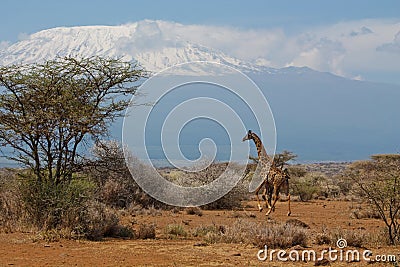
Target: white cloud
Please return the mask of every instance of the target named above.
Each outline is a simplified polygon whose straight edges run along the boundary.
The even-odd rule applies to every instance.
[[[350,36],[357,36],[367,34],[372,34],[373,32],[372,30],[367,27],[363,26],[360,30],[353,30],[350,34]]]
[[[342,43],[325,38],[322,38],[314,43],[308,44],[304,50],[289,63],[288,66],[307,66],[314,69],[324,71],[328,71],[340,75],[344,75],[341,65],[346,52],[342,44]]]
[[[300,32],[287,34],[283,29],[243,29],[230,27],[199,25],[184,25],[176,23],[158,21],[158,28],[162,33],[162,37],[155,31],[158,42],[173,46],[183,40],[220,50],[229,55],[235,56],[240,59],[273,67],[298,66],[307,66],[320,71],[328,71],[340,75],[352,78],[360,77],[361,73],[376,71],[382,72],[386,71],[397,72],[400,59],[400,36],[399,32],[400,20],[387,20],[371,19],[369,20],[349,21],[307,29]],[[397,55],[384,55],[383,51],[397,52]]]
[[[28,40],[30,36],[30,35],[24,32],[18,34],[18,39],[19,41]]]
[[[381,46],[377,47],[377,51],[380,51],[392,53],[400,53],[400,30],[395,36],[393,42],[382,44]]]
[[[185,25],[173,22],[144,20],[136,23],[108,28],[104,28],[92,38],[85,32],[90,30],[90,27],[83,29],[75,29],[79,38],[75,40],[74,36],[68,33],[71,40],[60,38],[59,43],[71,42],[71,47],[93,39],[97,40],[91,51],[82,50],[86,53],[104,51],[117,55],[121,53],[133,56],[140,54],[152,55],[159,60],[159,52],[164,50],[180,59],[186,55],[176,54],[177,48],[186,47],[188,42],[221,51],[228,55],[246,61],[261,65],[279,68],[287,66],[307,66],[320,71],[326,71],[347,77],[357,79],[361,77],[368,80],[368,73],[399,73],[400,51],[400,19],[390,20],[371,19],[369,20],[347,21],[334,24],[308,28],[295,32],[287,32],[282,28],[265,29],[267,28],[247,29],[221,26],[199,25]],[[0,51],[8,50],[14,46],[7,42],[0,42]],[[34,38],[37,34],[30,36],[21,33],[20,39]],[[49,42],[45,54],[56,46]],[[28,46],[28,40],[20,42]],[[164,62],[162,57],[160,66],[165,66]],[[189,53],[197,53],[196,48]],[[21,45],[22,52],[25,46]],[[175,62],[166,62],[170,65]],[[31,53],[36,56],[41,54]]]
[[[11,45],[10,42],[6,41],[0,41],[0,51],[3,50],[5,50],[7,48]]]

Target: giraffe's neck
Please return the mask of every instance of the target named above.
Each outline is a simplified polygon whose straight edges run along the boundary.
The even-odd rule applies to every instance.
[[[261,162],[266,162],[271,161],[270,157],[268,156],[260,138],[254,133],[252,133],[252,139],[254,142],[256,146],[259,160]]]

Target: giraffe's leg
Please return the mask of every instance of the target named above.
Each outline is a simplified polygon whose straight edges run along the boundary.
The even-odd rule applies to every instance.
[[[271,204],[272,198],[272,190],[273,190],[270,186],[266,189],[267,191],[268,198],[267,196],[267,203],[266,201],[268,209],[271,209],[272,208]]]
[[[266,196],[267,190],[265,187],[262,194],[262,198],[265,202],[267,200]]]
[[[275,211],[275,207],[273,205],[272,207],[273,192],[273,188],[271,187],[269,188],[268,197],[268,208],[272,210],[273,212]]]
[[[270,209],[269,209],[266,214],[267,216],[272,212],[270,211],[274,210],[275,206],[276,203],[279,198],[279,192],[276,187],[275,189],[274,187],[273,197],[273,201]]]
[[[265,204],[268,209],[271,207],[271,203],[270,190],[269,186],[268,181],[266,181],[263,193],[264,194],[263,198],[264,198],[266,204]]]
[[[260,201],[259,196],[259,192],[263,186],[264,185],[264,181],[255,191],[256,198],[258,203],[258,208],[260,212],[264,209],[263,208]]]
[[[291,196],[289,192],[289,181],[288,179],[290,178],[286,177],[286,180],[284,185],[285,191],[286,197],[287,195],[287,200],[285,201],[288,201],[288,211],[287,216],[290,216],[291,214],[290,198]]]
[[[287,216],[290,216],[291,215],[290,200],[290,195],[289,193],[287,197],[288,205],[288,212]]]

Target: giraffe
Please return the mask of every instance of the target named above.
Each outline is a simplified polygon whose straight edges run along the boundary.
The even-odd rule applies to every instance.
[[[255,193],[258,204],[259,211],[261,212],[263,209],[258,195],[260,190],[264,188],[262,196],[265,201],[266,199],[266,205],[268,206],[267,217],[275,208],[275,204],[279,198],[279,194],[281,190],[287,195],[288,207],[288,217],[291,213],[290,204],[289,182],[288,180],[290,177],[287,169],[278,168],[272,158],[268,156],[260,138],[256,134],[249,130],[245,137],[241,141],[253,140],[256,146],[259,160],[261,166],[260,176],[264,178],[263,182],[259,185],[255,191]],[[264,197],[267,193],[267,199]],[[271,200],[273,201],[271,205]]]

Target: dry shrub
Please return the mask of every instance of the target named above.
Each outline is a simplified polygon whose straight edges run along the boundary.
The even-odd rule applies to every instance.
[[[239,219],[231,226],[226,228],[225,233],[217,235],[213,233],[207,237],[211,237],[215,242],[238,243],[250,244],[262,248],[266,245],[271,248],[288,248],[297,245],[306,246],[307,240],[307,230],[303,227],[295,225],[282,223],[257,223],[245,220]]]
[[[191,234],[195,237],[202,237],[205,242],[209,243],[213,243],[222,242],[223,238],[223,234],[224,235],[226,231],[226,227],[222,225],[218,226],[214,224],[212,225],[204,226],[200,226],[194,229],[193,233]]]
[[[158,208],[170,208],[170,206],[158,201],[150,196],[141,189],[133,178],[128,165],[137,177],[148,177],[148,180],[152,180],[153,171],[151,167],[141,163],[139,159],[127,153],[127,157],[125,158],[122,145],[116,141],[104,141],[98,143],[91,149],[95,159],[87,162],[83,172],[94,180],[97,185],[96,198],[100,201],[114,208],[127,208],[132,205],[137,205],[143,208],[154,206]]]
[[[381,217],[377,210],[373,209],[371,206],[367,205],[361,206],[363,205],[358,205],[352,209],[351,212],[350,216],[351,218],[360,219],[371,219],[369,218],[377,219],[381,219]]]
[[[332,245],[336,245],[337,240],[340,239],[345,239],[347,242],[347,246],[358,247],[363,247],[369,243],[370,237],[365,231],[361,230],[350,230],[338,228],[337,229],[331,232],[331,237]]]
[[[155,239],[156,237],[156,225],[154,224],[147,224],[141,223],[135,233],[135,238],[138,239]]]
[[[117,208],[125,208],[132,200],[132,193],[129,185],[125,181],[109,180],[105,181],[103,185],[99,187],[98,194],[98,199],[104,203],[112,207]]]
[[[325,232],[321,232],[323,233],[317,233],[316,237],[315,238],[315,243],[318,245],[327,245],[332,244],[332,240],[331,236],[327,233]]]
[[[203,237],[207,235],[209,233],[219,233],[218,228],[216,225],[211,225],[207,226],[200,226],[194,229],[192,233],[193,236],[196,237]]]
[[[247,199],[249,194],[248,191],[248,181],[241,179],[239,171],[242,168],[238,165],[232,164],[228,167],[229,163],[226,162],[222,163],[213,163],[208,166],[201,171],[193,172],[189,170],[187,171],[180,171],[178,175],[174,175],[174,177],[167,176],[166,178],[178,185],[187,187],[196,186],[202,186],[210,183],[215,180],[219,177],[226,171],[228,176],[238,180],[238,184],[229,191],[226,195],[215,201],[211,203],[202,206],[201,208],[210,210],[221,209],[231,209],[240,208],[243,200]],[[175,174],[178,172],[172,172]]]
[[[88,163],[84,169],[85,173],[91,177],[96,181],[98,188],[96,195],[98,200],[110,206],[117,208],[129,208],[132,204],[139,206],[144,209],[152,206],[161,209],[172,209],[172,207],[156,200],[147,194],[140,188],[132,177],[132,173],[136,177],[141,178],[145,177],[149,181],[153,180],[154,173],[153,168],[142,163],[138,159],[131,155],[127,155],[126,161],[121,144],[115,141],[108,141],[96,144],[93,149],[93,153],[96,159]],[[200,186],[208,184],[216,179],[227,169],[228,163],[214,163],[200,171],[194,172],[190,171],[163,169],[159,170],[160,174],[170,181],[178,185],[187,187],[194,186]],[[221,198],[213,202],[202,207],[204,209],[232,209],[241,207],[241,201],[248,197],[248,181],[240,181],[230,192]],[[242,180],[238,171],[241,167],[231,165],[228,171],[230,176],[238,180]]]
[[[253,241],[253,244],[261,248],[265,245],[269,247],[276,248],[287,248],[292,247],[298,245],[303,246],[307,246],[307,234],[303,227],[295,226],[288,224],[273,224],[273,227],[266,227],[259,229],[257,234],[256,240]]]
[[[117,213],[102,203],[94,201],[90,203],[89,202],[87,208],[83,212],[85,216],[81,216],[79,221],[74,229],[77,234],[85,238],[92,240],[100,240],[104,237],[109,236],[114,236],[117,229],[119,223],[119,219]]]
[[[368,244],[371,245],[378,247],[382,246],[383,245],[391,245],[391,244],[388,233],[386,232],[388,231],[387,228],[385,228],[378,231],[371,233],[369,233]]]
[[[385,233],[385,228],[383,231],[373,232],[368,232],[363,229],[352,230],[348,229],[343,229],[339,228],[331,230],[325,228],[320,232],[315,235],[315,244],[320,245],[330,245],[336,247],[338,239],[345,239],[348,246],[361,248],[370,245],[377,246],[388,245],[390,244],[387,233]]]
[[[309,225],[297,219],[289,219],[284,223],[287,225],[289,225],[302,228],[309,229],[310,229]]]
[[[16,176],[16,171],[11,169],[0,169],[0,231],[11,232],[23,229],[26,222],[30,220],[23,208],[23,202],[22,197],[19,190],[18,183]]]
[[[186,213],[189,215],[196,215],[201,217],[203,215],[202,210],[198,207],[190,207],[186,209]]]
[[[186,237],[188,236],[188,232],[185,229],[183,225],[179,224],[171,224],[167,225],[164,231],[168,238],[174,239],[180,237]]]
[[[136,204],[132,204],[125,210],[130,214],[135,215],[139,215],[154,216],[152,217],[158,216],[162,216],[162,210],[152,205],[145,208],[143,206]]]

